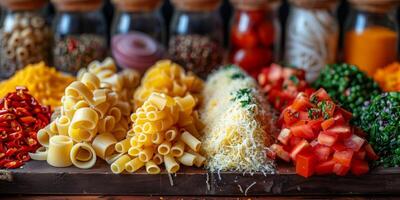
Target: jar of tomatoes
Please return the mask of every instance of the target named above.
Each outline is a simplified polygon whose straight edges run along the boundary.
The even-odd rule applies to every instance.
[[[269,65],[279,54],[280,27],[277,15],[277,9],[279,5],[279,1],[273,0],[230,0],[235,9],[231,24],[230,33],[229,61],[240,66],[249,73],[255,77],[262,68]]]
[[[352,6],[351,12],[346,21],[344,39],[344,61],[351,64],[355,65],[360,69],[372,77],[376,70],[394,62],[398,59],[398,25],[396,21],[396,8],[399,3],[399,0],[349,0]]]
[[[50,65],[52,33],[50,25],[46,18],[43,7],[49,2],[45,0],[1,0],[0,3],[6,9],[0,25],[0,79],[4,79],[10,77],[18,70],[29,64],[31,64],[43,61]]]
[[[102,0],[52,0],[56,8],[57,12],[53,22],[54,37],[53,56],[53,61],[55,66],[58,70],[70,73],[75,74],[82,68],[87,67],[89,63],[95,60],[100,60],[104,59],[107,53],[107,35],[108,31],[105,18],[100,10],[102,6]]]
[[[169,54],[174,61],[180,64],[185,68],[194,72],[203,78],[214,69],[218,67],[222,63],[223,57],[223,25],[221,17],[218,12],[218,8],[222,0],[172,0],[175,10],[173,17],[170,31],[169,50],[168,49]]]

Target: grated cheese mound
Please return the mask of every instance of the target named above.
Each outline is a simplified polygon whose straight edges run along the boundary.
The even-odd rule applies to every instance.
[[[221,69],[212,74],[207,81],[203,92],[204,100],[200,111],[202,119],[206,126],[203,131],[202,146],[202,151],[207,156],[206,168],[212,172],[223,171],[234,171],[246,173],[251,173],[259,171],[266,173],[275,173],[274,162],[266,157],[267,146],[270,146],[273,142],[272,134],[275,129],[273,125],[273,112],[262,96],[257,87],[256,81],[250,77],[237,67],[230,66]]]

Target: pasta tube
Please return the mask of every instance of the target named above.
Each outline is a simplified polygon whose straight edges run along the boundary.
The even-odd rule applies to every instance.
[[[190,132],[184,131],[186,132],[183,132],[180,138],[180,139],[194,151],[197,152],[200,150],[201,142],[196,138],[189,133]]]
[[[179,162],[183,164],[184,165],[189,166],[193,166],[196,158],[196,156],[192,154],[185,152],[181,157],[177,158]]]
[[[125,167],[126,171],[132,173],[138,170],[144,166],[146,164],[139,159],[140,158],[136,158],[134,159],[133,159],[125,164]]]
[[[96,136],[92,143],[92,146],[95,151],[97,156],[105,160],[107,156],[109,156],[113,154],[115,150],[114,147],[114,146],[117,142],[113,135],[109,133],[103,133],[101,134]]]
[[[96,162],[96,154],[93,148],[89,144],[85,143],[76,143],[72,148],[70,154],[70,158],[72,162],[75,166],[79,168],[86,169],[90,168],[94,166]]]
[[[165,155],[164,157],[164,161],[165,167],[168,173],[175,173],[179,170],[180,166],[179,165],[171,155]]]
[[[118,174],[124,171],[125,169],[126,162],[127,164],[131,159],[128,155],[124,155],[122,156],[115,161],[115,162],[111,164],[111,169],[113,173]]]
[[[41,147],[37,149],[36,152],[32,153],[28,153],[31,158],[31,159],[36,160],[47,160],[48,151],[47,148],[43,147]]]
[[[150,174],[159,174],[161,170],[160,170],[159,166],[157,166],[155,162],[151,161],[147,161],[145,165],[147,173]]]
[[[57,135],[50,138],[47,160],[48,164],[55,167],[67,167],[73,164],[70,158],[70,154],[73,144],[73,143],[72,139],[66,136],[61,135]]]

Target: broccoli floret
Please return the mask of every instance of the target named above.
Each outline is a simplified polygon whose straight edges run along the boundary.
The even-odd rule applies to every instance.
[[[364,102],[370,100],[370,98],[377,95],[381,93],[381,89],[379,87],[375,82],[356,67],[357,66],[346,64],[335,64],[331,65],[327,65],[321,72],[320,75],[314,84],[314,88],[324,88],[334,100],[338,103],[343,107],[353,113],[353,124],[358,125],[360,124],[360,116]]]
[[[369,141],[380,157],[376,164],[383,164],[384,167],[395,167],[400,166],[400,92],[391,92],[387,93],[384,93],[375,97],[371,101],[366,103],[361,114],[361,127],[369,134]]]

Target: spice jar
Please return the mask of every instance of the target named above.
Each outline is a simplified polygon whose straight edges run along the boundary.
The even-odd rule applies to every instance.
[[[28,65],[42,61],[49,63],[51,55],[51,46],[52,36],[51,29],[43,13],[43,8],[47,2],[46,0],[2,0],[1,4],[6,10],[1,22],[0,29],[0,79],[5,79],[13,75],[18,70]]]
[[[280,1],[272,0],[230,0],[235,9],[231,24],[230,33],[229,61],[238,65],[254,76],[256,76],[262,68],[268,66],[274,59],[278,57],[279,51],[279,45],[280,27],[277,15],[277,9]]]
[[[223,27],[222,20],[217,10],[221,2],[220,0],[172,0],[175,10],[173,17],[170,31],[169,52],[171,59],[200,76],[204,78],[210,72],[221,64],[223,57]]]
[[[134,69],[138,71],[143,72],[157,61],[164,57],[164,48],[162,47],[165,37],[165,28],[164,21],[159,11],[159,8],[162,2],[161,0],[114,0],[114,3],[118,11],[113,22],[111,46],[113,56],[120,67]]]
[[[344,61],[357,66],[363,71],[372,77],[376,70],[396,61],[398,54],[398,26],[395,21],[395,12],[398,1],[396,0],[349,0],[352,6],[351,12],[346,21],[344,39]]]
[[[287,29],[285,38],[284,61],[291,65],[306,70],[306,79],[308,82],[312,82],[316,80],[321,70],[325,65],[334,63],[336,59],[339,34],[339,30],[338,23],[334,14],[335,10],[336,10],[337,0],[290,0],[291,5],[290,12],[287,24]]]
[[[52,0],[57,10],[57,12],[53,23],[54,35],[54,45],[53,49],[54,61],[56,68],[62,71],[75,74],[82,68],[86,67],[91,62],[95,60],[102,60],[106,57],[107,51],[107,30],[106,21],[100,10],[102,4],[102,0]]]

